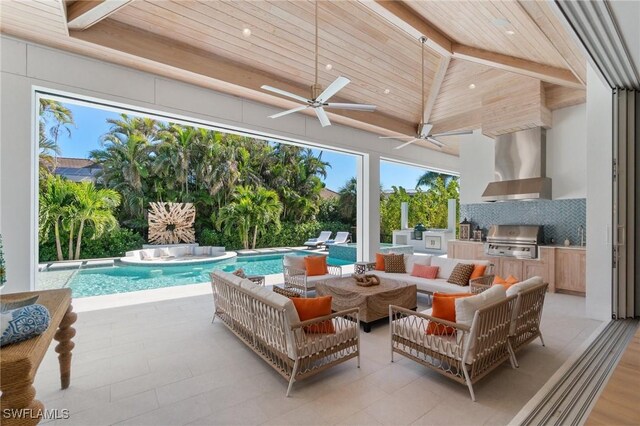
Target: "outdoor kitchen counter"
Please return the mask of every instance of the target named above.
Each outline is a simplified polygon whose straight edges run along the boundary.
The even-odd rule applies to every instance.
[[[504,256],[487,256],[484,251],[484,242],[468,240],[450,240],[448,246],[448,257],[460,259],[481,260],[490,260],[494,265],[494,273],[505,278],[511,275],[522,280],[535,276],[541,276],[545,282],[549,282],[549,292],[560,292],[584,296],[586,289],[586,246],[542,245],[538,246],[538,259],[522,259]]]

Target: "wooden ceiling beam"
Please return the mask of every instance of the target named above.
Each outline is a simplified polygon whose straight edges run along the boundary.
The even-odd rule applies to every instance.
[[[361,0],[359,2],[411,36],[417,38],[424,36],[428,39],[427,45],[439,54],[482,64],[495,68],[536,78],[546,82],[573,88],[584,88],[584,84],[569,70],[537,63],[532,61],[468,46],[454,42],[418,13],[400,1],[376,0]]]
[[[425,107],[423,113],[423,123],[429,123],[430,118],[437,98],[441,90],[451,58],[450,56],[442,56],[439,65],[438,69],[435,75],[431,86],[429,90],[429,94],[425,104]]]
[[[85,0],[74,2],[67,7],[67,25],[70,30],[84,30],[101,21],[119,9],[125,6],[133,0]]]
[[[159,36],[131,26],[107,19],[83,31],[71,31],[70,36],[74,39],[95,45],[112,52],[111,57],[124,55],[136,61],[127,61],[129,65],[144,71],[148,71],[248,99],[284,108],[292,108],[301,104],[273,95],[261,89],[261,85],[268,84],[302,96],[308,96],[310,88],[281,78],[275,75],[245,66],[171,39]],[[401,118],[377,112],[372,113],[357,111],[341,111],[328,113],[333,122],[343,124],[376,133],[388,135],[399,134],[415,134],[416,125]],[[349,99],[331,98],[337,102],[348,102]],[[315,116],[314,112],[309,110],[304,113]]]
[[[465,60],[477,63],[499,69],[535,78],[550,83],[573,88],[584,88],[582,82],[569,70],[550,66],[515,57],[459,44],[453,44],[453,58]]]
[[[393,25],[399,28],[417,40],[424,36],[428,39],[426,45],[438,54],[447,56],[451,54],[452,50],[452,40],[430,23],[424,19],[413,10],[400,1],[376,0],[360,0],[360,3],[386,20]]]

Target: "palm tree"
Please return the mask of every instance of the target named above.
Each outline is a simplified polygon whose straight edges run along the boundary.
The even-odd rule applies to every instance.
[[[61,246],[60,229],[63,220],[68,212],[68,205],[72,203],[73,199],[73,193],[68,181],[58,176],[50,176],[42,183],[42,190],[39,197],[39,216],[40,232],[41,238],[46,237],[53,228],[55,240],[58,261],[64,259]]]
[[[75,218],[79,223],[75,252],[75,260],[80,258],[82,239],[85,223],[93,229],[92,239],[98,238],[105,233],[117,228],[118,224],[116,219],[113,214],[114,209],[120,204],[120,194],[114,190],[108,189],[97,189],[92,182],[84,182],[75,185],[75,198],[77,204]]]
[[[277,233],[281,229],[280,217],[282,210],[282,206],[276,192],[263,187],[259,187],[250,192],[250,197],[254,206],[253,228],[254,226],[252,248],[255,249],[258,235],[261,232],[269,225],[273,225],[273,231]]]
[[[352,176],[339,190],[338,207],[338,211],[342,218],[349,221],[350,224],[355,224],[357,212],[357,179]]]
[[[224,225],[224,231],[227,235],[231,235],[235,231],[237,232],[245,250],[249,248],[249,234],[252,224],[252,218],[254,214],[254,207],[248,195],[250,191],[243,187],[238,187],[236,192],[233,196],[233,200],[227,204],[218,211],[217,220],[212,215],[212,220],[216,220],[216,226],[220,231]]]
[[[446,186],[453,180],[457,180],[457,177],[448,174],[431,171],[426,171],[423,175],[419,177],[416,185],[416,189],[421,186],[425,186],[428,190],[435,185],[438,178],[441,178]]]
[[[40,127],[43,128],[50,124],[49,132],[53,142],[57,147],[58,138],[61,130],[64,130],[71,137],[71,131],[70,126],[75,125],[75,124],[72,112],[60,102],[48,99],[42,98],[40,100],[40,109],[39,113],[40,119]]]

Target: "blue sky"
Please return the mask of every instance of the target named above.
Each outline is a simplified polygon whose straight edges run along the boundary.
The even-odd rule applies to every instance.
[[[100,137],[108,131],[109,126],[106,122],[107,118],[113,118],[119,116],[115,112],[68,103],[64,105],[72,111],[76,126],[72,129],[70,139],[65,133],[61,131],[58,143],[61,149],[61,157],[87,158],[90,151],[101,148]],[[336,191],[350,178],[356,175],[356,157],[350,155],[329,151],[322,151],[322,158],[331,164],[325,180],[326,187]],[[418,178],[426,170],[419,168],[388,162],[381,162],[381,179],[384,189],[388,189],[392,186],[403,186],[407,188],[414,188]],[[321,150],[313,150],[317,155]]]

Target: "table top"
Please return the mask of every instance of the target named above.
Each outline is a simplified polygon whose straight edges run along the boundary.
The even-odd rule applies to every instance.
[[[8,345],[2,348],[2,355],[0,358],[0,367],[3,371],[0,380],[3,380],[3,375],[10,370],[21,369],[30,369],[30,375],[34,374],[49,346],[67,310],[71,303],[71,289],[65,288],[66,289],[45,290],[41,291],[17,293],[8,294],[0,296],[0,301],[16,301],[29,298],[38,295],[39,297],[35,303],[45,306],[49,311],[51,319],[48,329],[42,335],[21,342]]]
[[[319,282],[316,285],[324,286],[330,288],[338,289],[344,292],[350,292],[365,295],[372,295],[394,290],[410,287],[416,287],[415,284],[410,284],[403,282],[384,278],[380,278],[380,284],[366,287],[357,285],[355,280],[352,276],[347,277],[337,278]]]

